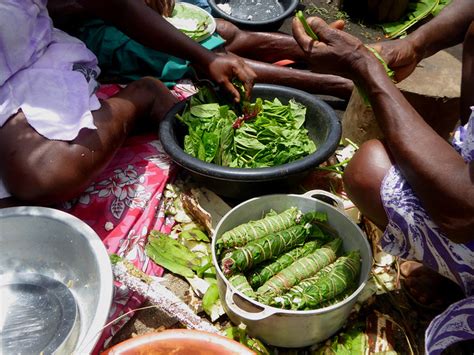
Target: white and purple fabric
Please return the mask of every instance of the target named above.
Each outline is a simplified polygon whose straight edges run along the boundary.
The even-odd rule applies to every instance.
[[[93,93],[96,85],[95,79],[99,72],[96,58],[81,41],[61,31],[54,28],[46,7],[47,0],[1,0],[0,5],[0,128],[13,115],[21,109],[32,127],[43,136],[50,139],[69,141],[75,139],[82,128],[95,128],[91,111],[100,108],[100,103]]]
[[[382,239],[382,246],[385,251],[393,255],[397,255],[405,259],[418,261],[457,283],[464,291],[466,298],[452,305],[432,321],[425,334],[425,349],[427,354],[434,355],[439,354],[450,345],[460,341],[474,339],[474,241],[464,244],[457,244],[450,241],[428,215],[410,186],[396,166],[392,166],[390,170],[385,177],[381,189],[381,195],[385,210],[389,218],[389,222]],[[462,156],[466,162],[474,161],[474,112],[468,123],[457,130],[453,142],[453,146]]]
[[[54,28],[46,8],[47,0],[1,0],[0,5],[0,129],[9,118],[21,109],[30,125],[40,134],[48,139],[70,141],[75,139],[82,128],[96,129],[91,111],[100,109],[100,103],[94,93],[97,86],[96,79],[100,72],[96,58],[81,41],[61,31]],[[0,199],[10,196],[0,179]]]

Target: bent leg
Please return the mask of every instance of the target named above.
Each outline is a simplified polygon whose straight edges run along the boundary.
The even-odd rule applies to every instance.
[[[350,198],[359,209],[363,215],[368,218],[382,230],[384,230],[388,222],[386,214],[384,210],[380,194],[380,190],[382,182],[392,163],[391,159],[387,150],[382,142],[378,140],[369,140],[362,145],[353,157],[344,172],[343,179],[345,190]]]
[[[7,188],[12,195],[23,202],[38,204],[51,204],[67,200],[80,194],[102,170],[109,162],[134,126],[140,121],[148,118],[157,123],[174,104],[176,100],[169,91],[160,81],[150,78],[145,78],[131,84],[117,95],[103,102],[101,109],[93,112],[94,122],[97,128],[96,130],[83,129],[75,140],[69,142],[49,140],[37,133],[28,123],[22,111],[15,115],[0,129],[0,172]]]

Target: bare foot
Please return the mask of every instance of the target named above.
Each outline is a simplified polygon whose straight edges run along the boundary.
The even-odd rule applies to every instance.
[[[457,284],[452,281],[420,263],[413,261],[406,261],[400,265],[401,274],[404,276],[404,285],[407,291],[413,300],[423,306],[435,309],[444,309],[451,304],[465,297],[462,290]]]

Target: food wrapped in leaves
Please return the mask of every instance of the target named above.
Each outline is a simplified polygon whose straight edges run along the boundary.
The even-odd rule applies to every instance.
[[[242,293],[247,296],[255,299],[256,297],[254,290],[253,290],[248,281],[246,277],[242,274],[237,274],[230,277],[229,276],[229,281],[234,288]]]
[[[337,261],[330,264],[326,266],[318,272],[313,276],[303,280],[291,288],[284,294],[276,297],[270,302],[270,305],[281,308],[286,308],[288,309],[292,307],[292,302],[295,297],[299,297],[304,292],[306,288],[315,284],[324,276],[328,274],[334,267]]]
[[[222,260],[222,269],[225,275],[227,276],[250,269],[255,265],[279,255],[299,245],[303,244],[309,232],[311,226],[309,225],[297,225],[284,230],[253,241],[240,248],[235,250],[229,255]]]
[[[283,293],[301,281],[314,275],[323,268],[335,261],[342,247],[342,240],[338,238],[318,249],[311,254],[298,260],[274,276],[263,285],[257,289],[257,297],[264,303],[269,303],[274,297]]]
[[[292,300],[292,309],[312,309],[316,308],[323,303],[335,298],[339,295],[343,293],[348,289],[352,287],[357,280],[360,272],[361,264],[359,251],[352,251],[347,256],[343,256],[339,258],[330,272],[320,278],[317,283],[313,284],[303,290],[305,291]]]
[[[257,288],[264,284],[268,280],[273,276],[297,260],[311,253],[317,248],[321,247],[322,241],[317,240],[313,240],[304,244],[303,246],[295,248],[277,258],[258,267],[250,273],[249,278],[249,283],[253,288]]]
[[[224,233],[216,243],[218,251],[225,249],[243,246],[249,242],[286,229],[297,224],[302,216],[301,212],[296,207],[292,207],[280,213],[268,215],[262,219],[242,224]]]

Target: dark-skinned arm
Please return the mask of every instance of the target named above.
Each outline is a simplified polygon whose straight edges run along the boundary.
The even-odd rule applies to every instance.
[[[470,24],[474,19],[474,1],[470,0],[453,0],[451,4],[441,11],[439,15],[420,27],[403,39],[392,40],[376,43],[371,45],[380,53],[391,69],[395,70],[395,80],[401,81],[412,73],[418,63],[423,59],[432,55],[440,50],[462,43],[467,30]]]
[[[401,171],[416,193],[430,216],[453,242],[466,242],[473,240],[474,222],[474,163],[467,164],[448,142],[434,131],[408,102],[398,89],[387,76],[383,67],[366,52],[364,62],[355,73],[357,82],[364,87],[370,99],[375,116],[382,130],[391,153]]]
[[[224,87],[238,99],[239,93],[231,83],[232,77],[238,77],[244,84],[249,93],[256,75],[241,59],[224,55],[218,55],[206,49],[182,33],[165,20],[162,16],[147,6],[143,1],[133,0],[79,0],[80,4],[90,13],[111,23],[130,37],[147,47],[173,55],[190,61],[199,70]]]
[[[353,80],[366,91],[369,97],[377,120],[384,134],[389,150],[403,174],[412,187],[430,216],[452,242],[463,243],[473,240],[474,222],[474,163],[466,163],[453,147],[434,131],[408,102],[389,78],[379,61],[364,46],[359,40],[348,34],[331,28],[319,18],[310,18],[308,22],[319,37],[321,42],[316,42],[306,35],[304,29],[298,21],[293,20],[293,35],[309,59],[327,72],[347,77]]]

